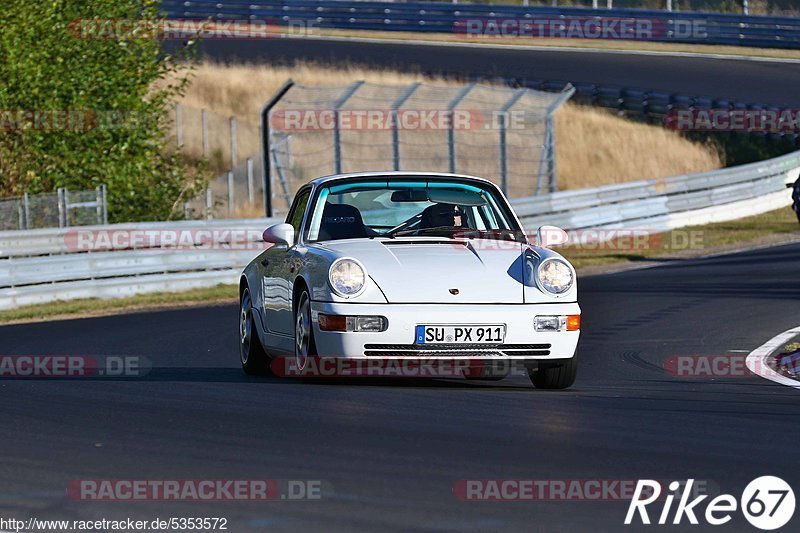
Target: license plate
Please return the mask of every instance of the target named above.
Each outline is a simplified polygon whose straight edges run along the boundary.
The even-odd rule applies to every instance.
[[[505,325],[417,325],[415,333],[415,344],[496,344],[504,342],[505,332]]]

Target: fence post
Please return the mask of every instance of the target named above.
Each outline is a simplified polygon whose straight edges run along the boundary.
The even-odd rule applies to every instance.
[[[501,189],[504,194],[508,195],[508,181],[507,154],[506,131],[507,126],[506,115],[527,91],[527,89],[517,89],[511,97],[503,106],[500,111],[499,118],[499,134]]]
[[[58,188],[57,191],[58,216],[59,218],[59,228],[63,228],[66,227],[66,207],[65,188]]]
[[[550,134],[546,136],[546,142],[548,143],[547,150],[548,193],[552,193],[557,191],[557,178],[556,165],[555,142],[555,124],[551,113],[547,118],[547,128]]]
[[[228,208],[228,215],[230,219],[233,215],[234,209],[234,200],[235,202],[234,193],[234,171],[229,171],[227,175],[227,186]]]
[[[672,1],[673,0],[666,0],[666,10],[670,12],[673,10]]]
[[[18,228],[21,230],[25,229],[24,210],[23,205],[19,204],[17,204],[18,218]]]
[[[213,203],[212,192],[209,187],[206,191],[206,216],[207,220],[213,219],[213,215],[212,211],[213,207]]]
[[[24,211],[25,225],[24,229],[30,229],[30,211],[29,196],[27,192],[23,192],[23,207]]]
[[[270,141],[269,112],[291,88],[295,82],[290,79],[285,82],[274,96],[266,102],[261,111],[261,148],[262,170],[262,180],[265,216],[272,217],[272,195],[271,178],[270,155]]]
[[[246,158],[247,185],[248,199],[249,204],[253,205],[254,201],[254,178],[253,161],[251,157]]]
[[[201,125],[202,135],[202,143],[203,155],[204,159],[208,159],[210,150],[209,146],[208,125],[208,114],[206,109],[201,109],[201,119],[202,127]]]
[[[548,169],[547,167],[548,177],[548,192],[554,192],[558,190],[557,184],[556,161],[556,156],[555,149],[556,145],[555,130],[555,123],[553,117],[555,111],[571,98],[575,94],[576,90],[572,85],[568,83],[561,92],[558,97],[546,110],[546,134],[545,138],[547,159]]]
[[[184,219],[186,220],[190,220],[191,214],[191,210],[189,204],[189,202],[184,202]]]
[[[393,160],[393,170],[400,170],[399,136],[398,119],[398,110],[412,95],[421,84],[420,82],[415,82],[406,87],[402,94],[394,101],[391,108],[392,118],[392,138]]]
[[[230,124],[230,139],[231,147],[230,145],[231,155],[231,167],[232,169],[236,167],[238,163],[238,155],[237,150],[238,144],[237,123],[237,118],[233,116],[229,118]]]
[[[448,143],[449,165],[449,172],[454,174],[456,167],[455,144],[455,134],[453,125],[453,121],[455,109],[459,104],[475,86],[475,83],[471,83],[461,88],[454,98],[450,102],[447,109],[449,118],[448,123]]]
[[[179,102],[175,104],[176,122],[176,131],[177,143],[179,147],[183,146],[183,119],[182,106]]]
[[[108,224],[108,208],[107,189],[107,185],[103,184],[101,187],[102,192],[103,214],[103,224],[106,225]]]
[[[745,15],[749,15],[749,13],[748,0],[743,0],[743,14]]]
[[[352,83],[336,101],[333,106],[334,116],[334,129],[333,133],[334,145],[334,156],[335,174],[339,174],[342,172],[341,149],[341,143],[339,121],[339,110],[346,102],[358,89],[364,82],[363,80]]]
[[[98,224],[102,224],[103,215],[102,214],[102,193],[101,186],[97,186],[95,190],[96,196],[95,195],[96,201],[95,199],[96,207],[96,218]]]

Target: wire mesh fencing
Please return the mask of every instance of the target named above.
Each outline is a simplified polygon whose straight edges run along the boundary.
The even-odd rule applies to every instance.
[[[179,105],[175,109],[175,138],[186,154],[208,160],[217,177],[211,181],[205,194],[184,204],[185,218],[225,218],[260,215],[269,210],[279,213],[287,211],[296,190],[304,183],[319,176],[347,172],[399,170],[464,173],[486,177],[496,182],[510,197],[528,196],[557,190],[553,112],[575,92],[569,85],[560,93],[476,84],[431,85],[420,83],[389,85],[358,81],[342,86],[309,86],[289,83],[266,107],[262,124]],[[266,137],[269,148],[261,146]]]
[[[264,162],[269,171],[271,195],[276,212],[287,209],[295,192],[303,183],[318,176],[347,172],[399,170],[463,173],[485,177],[496,182],[510,198],[556,191],[555,144],[553,113],[575,92],[569,85],[560,93],[541,92],[525,88],[516,89],[475,84],[439,86],[416,83],[405,85],[386,85],[358,81],[348,85],[323,87],[292,84],[266,112],[262,135],[269,139],[268,159]]]
[[[106,186],[102,185],[93,190],[71,191],[65,188],[59,188],[56,193],[30,194],[24,194],[23,196],[0,199],[0,230],[12,230],[106,224],[108,219],[107,208],[107,195]]]

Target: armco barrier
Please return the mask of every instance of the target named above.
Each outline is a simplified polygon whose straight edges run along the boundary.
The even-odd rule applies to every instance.
[[[10,309],[24,305],[90,297],[101,298],[125,296],[139,293],[182,290],[237,282],[239,271],[259,252],[256,246],[241,246],[242,231],[256,241],[261,230],[279,219],[239,219],[229,220],[148,223],[76,228],[0,232],[0,309]],[[685,226],[730,220],[787,206],[791,203],[789,190],[784,186],[800,178],[800,151],[770,160],[706,173],[626,183],[516,199],[511,202],[528,232],[533,233],[539,225],[554,224],[566,229],[611,228],[664,231]],[[172,250],[144,245],[134,248],[128,241],[101,251],[80,251],[72,238],[75,232],[123,232],[136,230],[147,232],[179,232],[190,237],[195,246]],[[233,238],[238,245],[224,246]],[[233,230],[240,230],[235,239]]]
[[[627,19],[634,18],[649,20],[658,31],[653,32],[652,41],[792,48],[800,48],[800,19],[791,17],[749,16],[733,14],[690,12],[675,12],[635,9],[597,9],[574,7],[555,7],[489,4],[457,4],[437,2],[392,2],[329,0],[216,0],[162,0],[162,9],[172,18],[200,19],[204,18],[267,21],[279,24],[302,23],[321,28],[426,32],[460,32],[466,20],[499,20],[552,19],[564,17]]]

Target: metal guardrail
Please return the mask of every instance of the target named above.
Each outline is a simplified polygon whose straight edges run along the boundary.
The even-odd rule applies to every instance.
[[[664,42],[696,43],[766,47],[800,48],[800,19],[789,17],[757,16],[717,13],[686,12],[634,9],[597,9],[577,7],[549,7],[494,4],[451,4],[432,2],[391,2],[332,0],[215,0],[196,1],[162,0],[162,7],[171,18],[201,18],[267,20],[284,25],[303,22],[321,28],[425,32],[459,32],[464,20],[516,19],[567,17],[607,17],[617,19],[648,19],[659,29],[648,40]],[[702,32],[682,31],[688,25],[701,24]]]
[[[139,293],[183,290],[236,282],[241,268],[259,253],[259,247],[245,244],[257,241],[261,230],[279,218],[200,221],[160,222],[90,227],[0,232],[0,309],[79,298],[100,298],[126,296]],[[611,228],[663,231],[689,225],[729,220],[768,211],[789,205],[791,195],[784,185],[800,178],[800,151],[770,160],[706,173],[626,183],[517,199],[512,202],[526,229],[531,233],[541,224],[556,224],[566,229]],[[81,251],[79,236],[112,235],[116,232],[128,236],[139,234],[160,236],[152,243],[147,239],[108,240],[102,251]],[[176,239],[184,247],[177,249],[160,247],[165,241],[162,233],[182,235]]]

